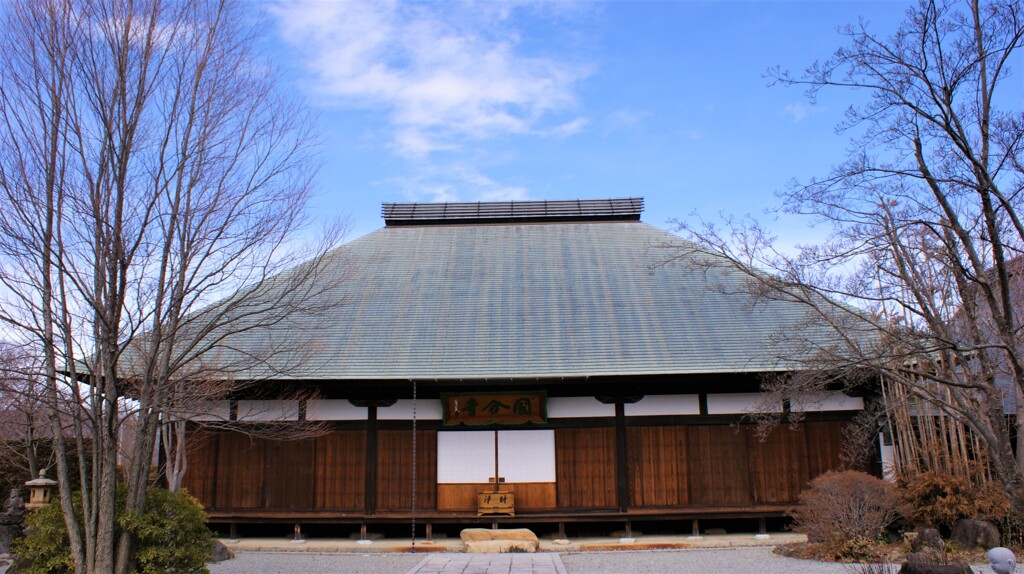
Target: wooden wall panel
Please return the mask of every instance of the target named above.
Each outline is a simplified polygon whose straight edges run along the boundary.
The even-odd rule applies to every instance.
[[[596,428],[555,428],[556,479],[557,483],[557,507],[565,509],[602,508],[611,508],[616,505],[615,432],[614,427],[600,427]]]
[[[412,432],[408,430],[379,430],[378,435],[377,497],[377,510],[382,511],[407,511],[411,508],[412,480]],[[418,510],[432,510],[436,508],[437,450],[437,432],[432,430],[420,430],[417,434],[417,479],[416,506]]]
[[[747,433],[728,425],[696,425],[687,427],[688,435],[688,452],[691,458],[688,468],[690,491],[690,503],[698,505],[744,505],[752,503],[753,499],[747,451]]]
[[[271,510],[312,510],[315,493],[315,464],[316,442],[313,438],[301,440],[266,440],[263,508]]]
[[[689,461],[687,443],[687,426],[646,426],[644,427],[628,427],[627,432],[628,467],[630,471],[630,505],[644,507],[678,506],[689,503],[687,466]]]
[[[362,430],[348,430],[346,431],[334,431],[316,439],[316,493],[314,507],[319,510],[362,510],[364,505],[366,451],[366,432]]]
[[[217,508],[226,509],[259,509],[263,503],[263,497],[265,440],[235,432],[222,432],[219,437],[216,477],[215,496]]]
[[[811,479],[830,470],[837,469],[841,463],[841,458],[843,435],[843,429],[847,423],[840,421],[825,421],[823,422],[808,422],[804,424],[807,430],[806,441],[808,456],[809,473],[807,479]]]
[[[186,449],[188,460],[188,467],[184,477],[182,486],[206,508],[214,508],[216,503],[215,494],[218,437],[215,432],[200,430],[189,430]]]
[[[556,508],[556,483],[503,483],[500,490],[515,493],[515,512],[535,510],[548,510]],[[494,487],[493,483],[481,483],[473,484],[437,484],[437,510],[446,511],[477,511],[477,494],[482,491],[492,491]]]
[[[758,441],[751,426],[707,425],[674,425],[626,427],[631,507],[733,506],[760,503],[792,503],[811,478],[840,467],[845,421],[806,422],[795,430],[783,425],[773,430],[764,443]],[[343,430],[305,441],[267,441],[231,431],[194,431],[189,439],[189,468],[183,485],[209,509],[326,510],[360,511],[364,505],[366,430]],[[556,484],[547,483],[503,485],[517,494],[517,508],[525,510],[616,508],[615,428],[555,428]],[[407,430],[380,430],[378,436],[377,509],[382,512],[408,511],[411,495],[411,432]],[[437,485],[436,430],[418,432],[417,509],[475,510],[475,494],[490,485]]]
[[[808,459],[806,445],[806,427],[802,425],[794,429],[787,425],[780,425],[772,430],[762,441],[756,434],[755,426],[746,427],[749,450],[749,468],[753,485],[754,502],[761,503],[796,502],[799,494],[807,486],[808,470]]]

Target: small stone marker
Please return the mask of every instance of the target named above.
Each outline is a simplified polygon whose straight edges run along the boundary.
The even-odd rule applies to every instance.
[[[989,550],[987,554],[992,570],[997,574],[1010,574],[1016,572],[1016,565],[1015,556],[1013,552],[1007,548],[1003,547],[996,547]]]
[[[18,488],[12,488],[8,500],[4,503],[3,511],[0,515],[0,555],[4,555],[9,552],[11,542],[22,533],[22,524],[24,516],[24,503],[20,497]]]

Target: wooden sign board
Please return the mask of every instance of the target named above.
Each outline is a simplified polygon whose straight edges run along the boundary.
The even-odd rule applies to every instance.
[[[513,425],[532,423],[543,424],[547,422],[546,402],[546,392],[542,391],[528,392],[466,393],[441,393],[443,411],[443,425],[448,426],[458,425],[479,426],[494,424]]]
[[[515,502],[514,493],[510,492],[492,491],[478,492],[478,516],[491,515],[502,515],[515,516]]]

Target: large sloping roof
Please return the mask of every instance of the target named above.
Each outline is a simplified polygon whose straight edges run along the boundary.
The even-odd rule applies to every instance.
[[[637,220],[599,217],[580,220],[514,220],[498,223],[457,221],[391,225],[349,243],[327,257],[326,269],[345,278],[318,295],[340,303],[315,317],[294,316],[275,325],[234,335],[228,339],[234,349],[254,348],[266,341],[281,340],[300,334],[310,341],[302,345],[309,356],[278,373],[274,378],[338,380],[367,379],[492,379],[774,371],[791,369],[794,364],[779,360],[778,332],[806,321],[806,310],[801,305],[779,301],[753,303],[743,288],[742,274],[718,267],[705,270],[694,258],[708,257],[692,253],[672,264],[665,261],[685,250],[664,245],[686,246],[682,238]]]

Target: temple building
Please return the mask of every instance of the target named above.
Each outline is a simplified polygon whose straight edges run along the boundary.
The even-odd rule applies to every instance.
[[[810,479],[841,464],[844,428],[865,402],[837,391],[771,405],[760,392],[761,381],[796,369],[777,334],[807,321],[805,308],[787,301],[752,301],[742,273],[705,262],[682,238],[641,221],[642,198],[600,200],[383,205],[384,227],[331,252],[304,281],[314,282],[309,309],[227,336],[213,360],[242,364],[240,357],[263,357],[232,376],[253,383],[195,417],[197,423],[224,420],[238,424],[317,425],[315,436],[265,438],[231,430],[196,427],[185,483],[217,524],[273,523],[344,530],[408,523],[415,516],[422,537],[440,525],[502,524],[619,530],[639,522],[680,521],[697,531],[720,520],[749,520],[753,529],[785,514]],[[762,441],[747,414],[761,410],[803,413],[802,423],[777,427]],[[312,390],[311,398],[296,398],[295,389]]]

